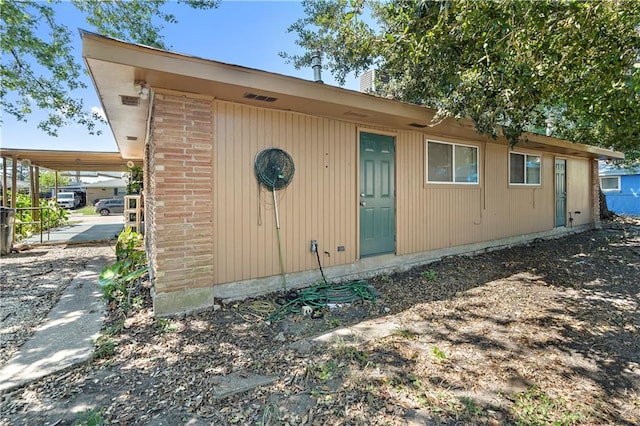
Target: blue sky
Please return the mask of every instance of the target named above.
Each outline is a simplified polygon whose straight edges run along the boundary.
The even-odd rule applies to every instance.
[[[176,3],[168,4],[166,10],[176,15],[179,24],[164,24],[165,42],[173,51],[229,63],[307,79],[311,79],[314,75],[311,69],[296,70],[291,64],[287,64],[277,53],[282,52],[300,52],[299,47],[295,45],[295,34],[287,33],[287,28],[303,15],[303,8],[298,1],[223,1],[217,9],[198,11]],[[28,116],[27,123],[17,122],[9,115],[3,114],[1,146],[7,148],[98,151],[118,151],[109,126],[100,126],[104,133],[99,136],[89,135],[85,129],[75,125],[60,129],[58,138],[50,137],[36,127],[41,115],[36,113]],[[58,22],[65,22],[74,34],[73,45],[79,62],[81,63],[81,43],[77,28],[94,31],[70,3],[63,3],[56,6]],[[86,76],[87,90],[77,93],[85,100],[86,108],[101,107],[90,79]],[[327,84],[337,85],[326,70],[323,74],[323,81]],[[358,80],[354,78],[348,81],[345,87],[358,90]]]

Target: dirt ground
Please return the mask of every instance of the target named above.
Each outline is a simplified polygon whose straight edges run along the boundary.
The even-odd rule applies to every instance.
[[[157,425],[387,425],[476,424],[571,425],[640,425],[640,221],[618,218],[598,230],[477,255],[452,257],[403,273],[381,276],[369,281],[380,294],[375,301],[358,301],[340,307],[320,309],[316,319],[293,314],[273,323],[265,321],[283,294],[222,305],[222,309],[169,319],[152,318],[147,291],[143,308],[126,316],[112,310],[93,361],[0,395],[0,425],[134,424]],[[0,314],[2,365],[46,312],[68,283],[63,277],[72,273],[70,264],[60,271],[52,266],[74,251],[39,247],[40,256],[2,258],[2,296],[12,294],[32,313],[20,328],[15,315]],[[326,345],[310,345],[308,339],[324,332],[375,319],[402,324],[393,334],[366,342],[345,339]],[[275,378],[271,384],[221,399],[213,389],[221,376],[250,376],[254,373]]]

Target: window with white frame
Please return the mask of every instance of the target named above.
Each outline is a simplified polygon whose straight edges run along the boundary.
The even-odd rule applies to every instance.
[[[471,184],[478,184],[478,147],[474,146],[443,142],[427,141],[427,183],[448,183]]]
[[[600,177],[600,184],[602,191],[620,191],[620,176],[608,176],[604,177]]]
[[[511,152],[509,158],[509,180],[510,184],[519,185],[541,185],[541,156],[521,153]]]

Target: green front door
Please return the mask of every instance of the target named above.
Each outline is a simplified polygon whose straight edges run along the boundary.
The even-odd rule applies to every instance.
[[[364,257],[395,252],[395,205],[394,196],[395,192],[394,175],[394,138],[390,136],[367,133],[362,132],[360,136],[360,230],[360,256]]]

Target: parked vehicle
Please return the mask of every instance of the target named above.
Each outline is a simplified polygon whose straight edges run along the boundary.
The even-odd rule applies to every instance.
[[[100,199],[95,205],[95,211],[99,213],[103,216],[107,216],[113,213],[124,213],[124,199]]]
[[[70,209],[74,209],[79,207],[81,202],[80,198],[78,194],[74,192],[61,192],[56,195],[56,200],[59,206],[65,208]]]

